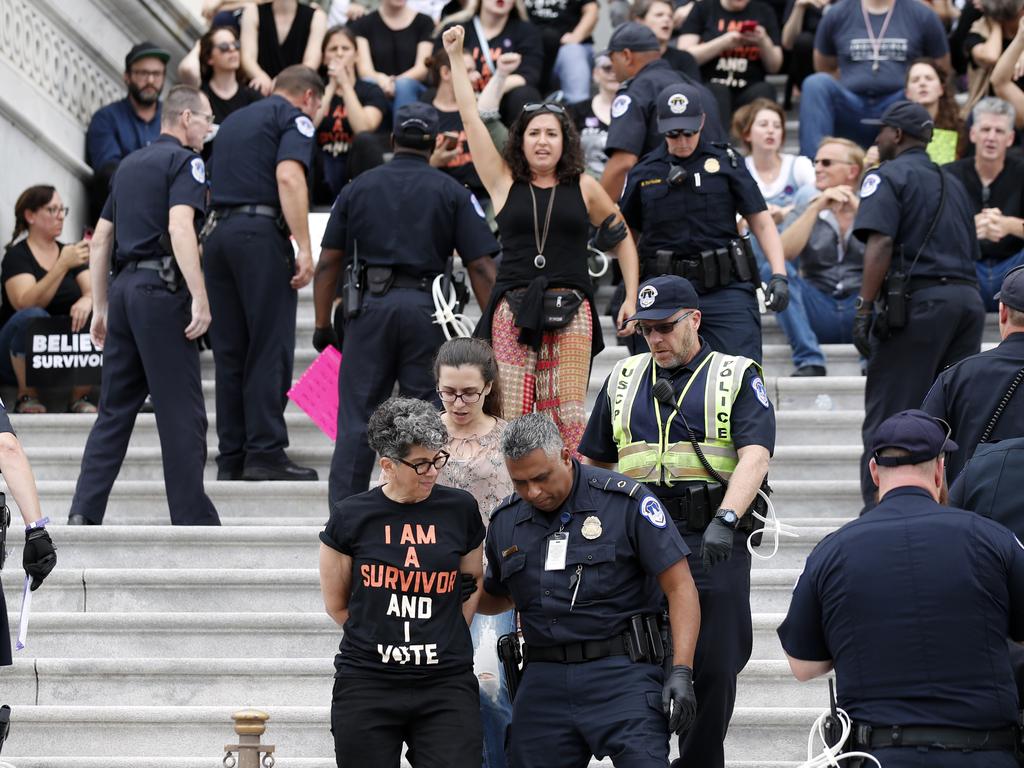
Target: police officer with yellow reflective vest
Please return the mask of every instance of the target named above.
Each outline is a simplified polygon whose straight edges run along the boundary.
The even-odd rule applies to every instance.
[[[517,665],[507,665],[510,691],[515,690],[507,753],[510,768],[587,768],[592,755],[611,759],[616,768],[666,768],[670,733],[690,729],[697,704],[692,683],[693,654],[700,623],[698,599],[686,558],[689,552],[660,503],[641,483],[605,469],[580,464],[564,444],[558,429],[546,413],[532,413],[511,421],[503,431],[501,448],[515,492],[493,509],[485,546],[487,567],[478,612],[493,614],[517,608],[526,645],[521,654],[526,663],[520,680]],[[666,646],[668,632],[661,619],[666,598],[672,641]],[[515,636],[505,636],[498,643],[499,655],[507,660],[506,642]]]
[[[761,363],[761,321],[755,288],[761,282],[750,241],[737,232],[737,214],[744,217],[766,256],[772,272],[765,296],[767,307],[780,312],[789,304],[788,283],[781,240],[761,194],[741,157],[728,145],[713,144],[702,138],[706,117],[700,92],[686,84],[666,86],[657,96],[658,128],[665,141],[631,170],[619,205],[628,224],[638,235],[642,280],[664,274],[682,276],[691,282],[701,296],[702,335],[713,350],[741,355]],[[647,350],[642,337],[633,336],[629,347],[635,353]]]
[[[984,323],[984,306],[978,290],[975,264],[979,251],[971,203],[961,182],[931,161],[925,149],[935,126],[925,107],[907,100],[890,105],[876,123],[881,125],[877,140],[882,166],[863,177],[853,236],[865,242],[863,278],[852,332],[855,347],[868,359],[865,393],[865,416],[862,429],[861,489],[865,510],[874,505],[875,486],[868,468],[874,431],[889,415],[905,409],[919,407],[936,376],[945,368],[979,351]]]
[[[758,490],[764,484],[775,439],[775,418],[758,363],[748,358],[714,351],[698,334],[702,319],[698,293],[683,277],[667,275],[645,281],[639,289],[637,314],[630,319],[648,341],[651,352],[632,356],[615,365],[595,406],[579,448],[585,462],[611,468],[645,484],[671,516],[690,550],[700,555],[689,560],[700,598],[701,630],[695,654],[694,679],[698,708],[695,723],[680,745],[680,766],[724,767],[723,744],[735,702],[736,678],[749,658],[753,644],[749,596],[751,559],[746,542],[758,524],[752,512]]]

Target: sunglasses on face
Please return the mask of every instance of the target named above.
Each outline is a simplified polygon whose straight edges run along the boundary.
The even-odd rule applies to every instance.
[[[567,110],[561,105],[556,103],[546,102],[540,103],[532,103],[526,104],[523,108],[524,114],[531,114],[540,111],[544,111],[559,115],[565,115]]]
[[[656,332],[662,336],[670,334],[674,331],[676,325],[693,314],[693,309],[686,312],[678,318],[669,322],[652,325],[645,325],[638,323],[637,327],[641,335],[645,337],[649,336],[652,332]]]
[[[442,469],[448,461],[450,455],[445,451],[440,451],[432,460],[423,460],[415,463],[411,463],[402,459],[395,459],[400,463],[414,470],[417,475],[426,475],[430,468],[432,467],[438,470]]]
[[[231,42],[224,42],[218,43],[213,46],[214,49],[222,53],[226,53],[233,51],[240,50],[240,42],[236,40]]]
[[[826,158],[818,159],[816,158],[814,161],[814,165],[817,166],[819,165],[825,168],[829,168],[834,164],[852,164],[848,161],[836,160]]]
[[[689,138],[694,136],[700,131],[692,131],[680,129],[675,130],[671,130],[664,133],[665,136],[671,139],[676,139],[680,137],[684,137]]]

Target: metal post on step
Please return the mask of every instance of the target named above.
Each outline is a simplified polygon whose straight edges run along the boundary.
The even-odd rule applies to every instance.
[[[234,729],[240,743],[225,745],[224,768],[273,768],[275,761],[274,756],[275,746],[262,744],[260,738],[266,730],[265,722],[270,718],[265,712],[254,710],[243,710],[233,714],[232,717],[235,722]],[[263,754],[262,761],[259,757]]]

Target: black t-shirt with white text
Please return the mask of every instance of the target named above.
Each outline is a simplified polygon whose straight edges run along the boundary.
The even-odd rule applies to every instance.
[[[466,491],[437,485],[426,500],[411,505],[391,501],[379,487],[347,498],[335,505],[320,541],[352,559],[352,585],[343,637],[335,662],[338,676],[380,677],[397,675],[420,678],[461,673],[472,669],[473,649],[469,629],[463,617],[459,575],[461,558],[483,543],[484,529],[476,500]]]
[[[694,3],[693,9],[684,23],[681,34],[697,34],[702,42],[707,42],[733,30],[738,30],[744,21],[754,21],[764,27],[770,40],[776,45],[780,44],[780,31],[777,17],[772,8],[760,0],[753,0],[741,11],[732,12],[725,10],[719,0],[703,0]],[[727,50],[717,57],[706,62],[702,67],[703,82],[724,85],[735,90],[741,90],[752,84],[762,82],[766,75],[760,49],[755,43]]]

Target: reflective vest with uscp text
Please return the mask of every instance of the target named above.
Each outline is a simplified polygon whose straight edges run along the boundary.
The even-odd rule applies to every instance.
[[[638,481],[670,485],[674,482],[701,480],[713,482],[688,439],[671,443],[669,437],[673,421],[680,418],[674,410],[658,402],[651,391],[656,377],[656,365],[650,353],[632,356],[619,363],[609,378],[607,388],[614,439],[617,447],[619,472]],[[728,481],[738,463],[738,455],[731,439],[731,410],[747,369],[752,366],[760,373],[760,366],[750,358],[711,352],[694,371],[675,403],[680,410],[692,386],[705,373],[703,389],[703,430],[705,437],[698,445],[711,466]]]

